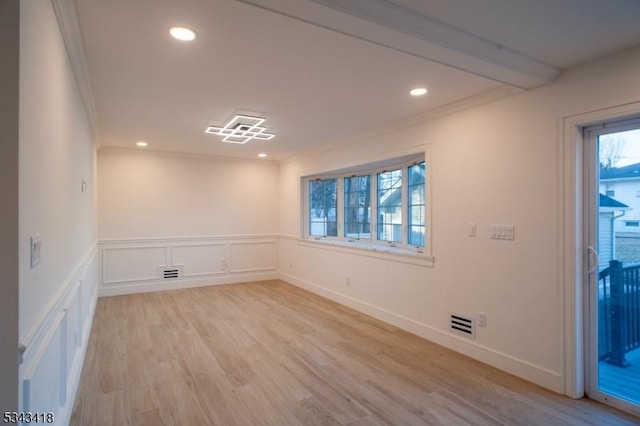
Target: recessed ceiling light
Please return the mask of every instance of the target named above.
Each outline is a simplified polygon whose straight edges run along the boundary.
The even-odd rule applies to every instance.
[[[144,141],[140,141],[136,142],[136,144],[138,147],[147,147],[148,145],[148,143]]]
[[[422,96],[426,94],[427,93],[427,89],[422,87],[418,88],[415,88],[410,91],[410,95],[415,96]]]
[[[267,156],[267,154],[265,153],[262,153],[258,154],[258,157],[262,158],[266,158]]]
[[[170,30],[170,34],[175,38],[182,41],[193,41],[196,37],[196,33],[192,30],[188,28],[184,27],[172,27]]]

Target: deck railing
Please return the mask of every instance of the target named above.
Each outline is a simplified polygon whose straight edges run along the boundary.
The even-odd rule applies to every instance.
[[[599,359],[621,367],[627,366],[628,362],[625,357],[626,353],[640,347],[640,264],[633,264],[625,266],[620,261],[612,260],[607,268],[599,272],[598,290],[599,346]]]

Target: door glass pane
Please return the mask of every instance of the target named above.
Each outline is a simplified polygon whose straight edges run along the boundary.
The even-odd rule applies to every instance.
[[[640,130],[625,131],[598,136],[599,179],[598,184],[597,237],[599,260],[595,295],[597,337],[597,390],[634,404],[640,404]]]

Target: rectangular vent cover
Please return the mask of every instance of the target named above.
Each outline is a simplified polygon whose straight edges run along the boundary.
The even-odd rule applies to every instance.
[[[180,273],[179,269],[175,268],[171,268],[173,269],[163,269],[162,272],[163,273],[162,278],[164,280],[171,279],[175,279],[179,278],[180,274]]]
[[[451,331],[457,334],[473,339],[475,339],[475,322],[473,318],[464,315],[451,313],[450,316],[450,327]]]

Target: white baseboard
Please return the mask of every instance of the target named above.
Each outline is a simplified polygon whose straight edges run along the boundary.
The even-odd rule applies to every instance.
[[[412,333],[416,335],[465,355],[558,393],[564,393],[564,379],[560,373],[544,368],[457,336],[453,334],[416,321],[351,297],[284,273],[279,273],[279,279],[295,286],[309,291]]]
[[[114,240],[100,240],[98,244],[101,264],[100,283],[98,293],[100,297],[179,289],[185,288],[275,279],[277,275],[277,241],[274,236],[258,234],[253,235],[147,238],[137,238]],[[179,278],[163,279],[165,269],[177,269]]]
[[[274,271],[270,272],[254,273],[246,273],[235,275],[228,275],[217,277],[197,279],[180,279],[136,284],[114,285],[104,285],[99,288],[98,296],[101,297],[123,295],[140,293],[182,289],[218,285],[232,284],[256,281],[274,280],[278,278],[278,274]]]

